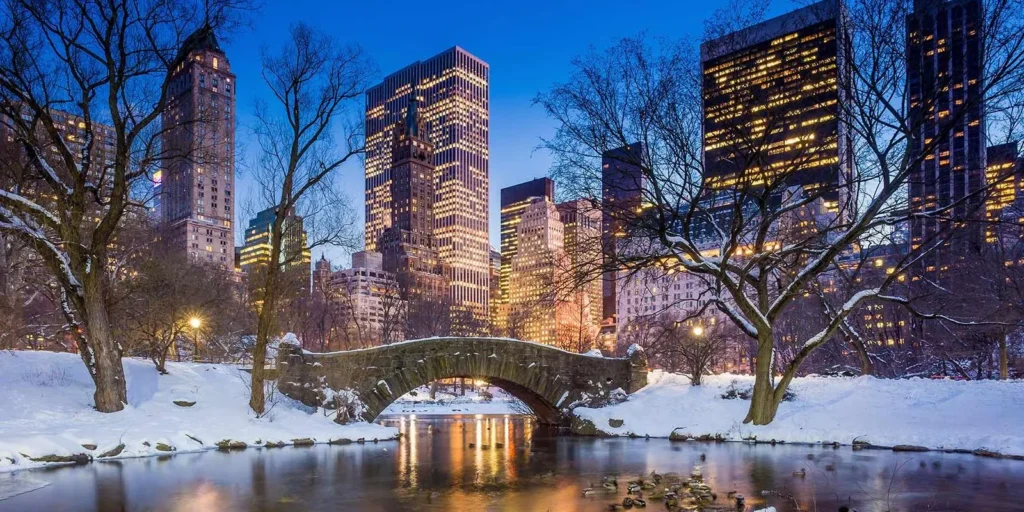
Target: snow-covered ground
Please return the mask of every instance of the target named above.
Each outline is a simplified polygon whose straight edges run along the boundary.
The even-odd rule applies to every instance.
[[[855,439],[882,446],[914,445],[937,449],[991,450],[1006,455],[1024,455],[1024,380],[1013,381],[891,380],[872,378],[809,377],[795,379],[790,388],[797,396],[781,404],[775,421],[767,426],[744,425],[742,421],[750,404],[747,400],[721,398],[731,384],[737,389],[749,388],[753,383],[753,376],[721,375],[705,377],[703,386],[692,387],[687,377],[655,371],[649,375],[649,385],[618,404],[598,409],[578,408],[575,414],[593,422],[596,428],[610,434],[667,437],[674,431],[681,435],[720,434],[733,441],[755,437],[759,442],[773,439],[789,442],[837,442],[850,445]],[[622,419],[622,426],[612,427],[608,422]]]
[[[423,386],[403,396],[390,405],[382,414],[389,415],[415,414],[428,416],[436,415],[483,414],[520,414],[530,411],[516,399],[501,389],[493,386],[486,389],[493,397],[489,399],[473,390],[467,390],[465,396],[446,392],[437,392],[434,400],[430,399],[428,387]]]
[[[124,359],[129,403],[123,411],[110,414],[100,413],[92,409],[93,385],[78,355],[44,352],[0,351],[0,473],[44,464],[30,459],[51,455],[64,456],[84,454],[94,457],[124,445],[116,458],[167,454],[166,449],[182,452],[214,449],[223,440],[241,441],[252,447],[270,442],[291,444],[294,439],[311,439],[319,443],[342,439],[389,439],[397,436],[397,429],[369,423],[338,425],[323,415],[278,394],[271,402],[274,406],[264,418],[256,418],[248,409],[248,374],[235,367],[215,364],[167,363],[169,375],[159,375],[148,360]],[[175,401],[195,404],[188,407],[175,405]]]

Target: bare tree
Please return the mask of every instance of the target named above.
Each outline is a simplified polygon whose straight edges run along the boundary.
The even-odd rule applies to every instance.
[[[677,361],[684,374],[690,377],[692,385],[697,386],[701,385],[703,375],[711,373],[714,363],[725,349],[728,341],[728,328],[721,323],[706,326],[699,324],[692,325],[680,324],[675,325],[669,335],[674,357]]]
[[[239,299],[238,291],[227,271],[215,266],[190,262],[185,255],[159,256],[152,249],[133,269],[133,279],[126,284],[125,297],[113,306],[115,332],[128,353],[150,357],[159,373],[167,374],[166,361],[172,347],[178,348],[184,343],[192,346],[194,359],[199,349],[197,339],[201,328],[204,339],[211,340],[229,323],[230,315],[223,314],[224,304],[235,302]],[[212,354],[206,353],[208,360]]]
[[[394,280],[386,280],[379,290],[380,298],[380,316],[379,320],[380,330],[380,344],[389,344],[401,341],[405,335],[407,318],[407,301],[402,298],[399,287],[398,282]]]
[[[1014,0],[993,0],[985,5],[982,39],[984,79],[960,109],[941,119],[927,141],[916,137],[938,97],[915,98],[912,107],[906,83],[907,4],[891,0],[860,0],[846,6],[834,40],[842,55],[836,62],[839,79],[827,85],[837,101],[823,108],[838,128],[811,138],[787,140],[793,105],[755,93],[742,99],[755,105],[756,121],[723,115],[716,118],[715,134],[705,131],[704,90],[705,78],[695,45],[687,42],[650,45],[641,39],[628,39],[604,52],[576,59],[570,80],[536,99],[560,126],[554,137],[542,143],[555,157],[553,173],[565,190],[595,200],[607,195],[609,186],[640,197],[635,202],[603,203],[601,212],[625,226],[620,249],[604,263],[604,272],[627,272],[656,265],[675,271],[696,273],[708,278],[712,304],[756,344],[755,386],[745,423],[770,424],[787,389],[808,358],[841,331],[845,321],[867,300],[910,304],[912,297],[889,293],[890,286],[913,271],[938,248],[948,247],[953,227],[961,226],[985,193],[983,188],[951,203],[909,209],[906,187],[915,169],[949,137],[969,109],[1006,103],[1020,86],[1024,68],[1024,7]],[[875,286],[829,286],[836,273],[845,271],[861,249],[905,222],[939,219],[942,230],[910,249]],[[797,347],[785,365],[778,365],[778,321],[803,297],[820,289],[832,295],[834,305],[821,329],[792,342]],[[600,158],[607,153],[634,175],[617,183],[602,182]],[[724,160],[706,161],[705,135],[712,135]],[[814,172],[818,188],[801,186],[806,172]],[[737,12],[718,12],[715,21],[736,19]],[[825,151],[834,155],[828,163],[818,159]],[[917,310],[918,315],[934,317],[940,313]],[[636,150],[608,152],[629,145]],[[989,187],[1006,178],[991,177]],[[742,16],[754,10],[733,8]],[[751,35],[742,31],[731,39]]]
[[[264,370],[267,345],[277,319],[284,266],[289,263],[284,250],[285,220],[292,211],[302,216],[311,232],[309,246],[328,244],[350,246],[353,238],[346,228],[351,225],[351,216],[339,214],[340,199],[332,179],[342,166],[362,153],[364,144],[358,122],[350,122],[348,115],[359,110],[359,102],[373,70],[360,47],[340,45],[330,37],[304,24],[297,24],[290,29],[290,38],[276,55],[265,50],[262,57],[263,77],[272,98],[272,106],[262,102],[257,103],[255,134],[259,150],[259,159],[254,171],[262,187],[260,200],[278,212],[270,230],[269,264],[259,280],[261,302],[257,314],[258,320],[254,351],[250,406],[258,415],[265,411]]]
[[[6,0],[0,28],[0,111],[7,136],[17,143],[29,165],[13,186],[0,190],[0,230],[31,245],[60,286],[60,304],[80,354],[96,386],[94,401],[99,412],[121,411],[127,401],[121,349],[112,334],[107,306],[109,249],[126,212],[141,205],[132,202],[130,191],[154,172],[161,161],[158,122],[168,102],[168,79],[180,60],[180,48],[192,30],[222,30],[234,17],[237,4],[229,0],[196,2],[57,0],[48,1]]]

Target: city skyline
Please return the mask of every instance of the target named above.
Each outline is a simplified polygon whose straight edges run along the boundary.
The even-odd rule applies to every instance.
[[[491,117],[489,241],[497,249],[500,245],[500,189],[549,174],[551,159],[547,152],[538,150],[540,138],[553,135],[555,124],[540,108],[532,105],[535,95],[548,89],[555,82],[566,79],[571,59],[587,52],[591,45],[602,46],[646,30],[649,37],[699,37],[703,28],[702,20],[727,3],[723,1],[691,6],[657,2],[648,7],[661,9],[669,14],[664,17],[629,17],[613,22],[603,13],[616,7],[610,2],[598,2],[581,11],[568,5],[522,4],[495,7],[499,12],[484,17],[471,9],[459,9],[457,2],[444,16],[439,12],[421,12],[418,25],[442,21],[451,30],[422,32],[415,38],[393,38],[393,31],[380,31],[367,24],[357,24],[340,36],[344,42],[359,42],[376,62],[380,77],[457,44],[490,64],[493,75],[491,82]],[[245,29],[221,41],[242,86],[238,94],[238,137],[243,142],[249,135],[253,101],[264,87],[259,72],[259,56],[249,48],[277,45],[275,27],[303,20],[331,31],[336,16],[375,20],[382,14],[371,6],[335,6],[309,0],[283,6],[271,5],[254,21],[252,30]],[[361,203],[363,192],[363,165],[355,162],[344,169],[340,177],[341,186],[354,205]],[[239,153],[238,187],[242,196],[252,185],[251,178],[242,166],[243,152]],[[348,262],[349,254],[339,248],[327,249],[327,257],[337,262]],[[770,7],[768,15],[791,11],[797,3],[781,2]],[[353,223],[360,226],[364,223],[362,208],[357,206]],[[312,10],[324,13],[314,19],[301,13]],[[249,218],[257,212],[239,210],[239,218]],[[320,257],[324,249],[314,249],[314,260]],[[540,15],[541,6],[551,14]],[[235,239],[242,239],[240,228]]]

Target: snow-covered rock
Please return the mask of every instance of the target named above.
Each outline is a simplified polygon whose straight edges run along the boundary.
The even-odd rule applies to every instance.
[[[1024,381],[961,381],[920,379],[892,380],[869,377],[808,377],[795,379],[790,386],[796,397],[781,404],[775,421],[771,425],[757,426],[742,423],[750,403],[746,400],[721,398],[730,385],[740,388],[752,386],[753,376],[719,375],[705,377],[701,386],[692,386],[686,376],[654,371],[649,376],[649,385],[630,396],[628,401],[602,408],[577,408],[576,414],[609,434],[667,437],[675,430],[678,436],[722,435],[731,440],[755,438],[761,441],[773,439],[790,442],[837,442],[849,445],[856,439],[880,446],[912,445],[938,449],[988,450],[1008,455],[1024,455],[1024,407],[1020,406],[1024,391]],[[620,427],[607,427],[609,419],[626,419]]]
[[[95,458],[101,454],[117,452],[111,457],[129,457],[166,454],[165,449],[171,447],[178,453],[215,449],[217,443],[225,440],[240,441],[251,447],[272,442],[291,443],[293,439],[308,438],[325,443],[332,439],[389,439],[397,435],[397,429],[366,423],[339,425],[323,414],[278,394],[270,400],[269,413],[258,419],[248,408],[249,374],[234,366],[217,364],[167,363],[168,375],[159,375],[148,360],[124,359],[129,402],[123,411],[108,414],[95,411],[92,406],[93,383],[78,355],[46,352],[0,351],[0,456],[0,473],[42,465],[30,459],[51,455],[63,457],[84,453]],[[195,404],[186,408],[174,402]]]

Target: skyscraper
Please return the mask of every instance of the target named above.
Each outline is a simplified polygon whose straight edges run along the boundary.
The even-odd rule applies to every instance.
[[[1007,248],[1014,245],[1009,237],[1020,237],[1020,226],[1024,224],[1024,173],[1024,164],[1019,155],[1017,141],[987,147],[987,157],[986,180],[992,187],[985,201],[985,242],[989,244],[1002,243]]]
[[[409,106],[411,98],[416,99],[434,154],[434,234],[441,260],[446,264],[453,309],[471,312],[474,319],[485,322],[488,315],[489,289],[488,197],[489,175],[489,65],[459,47],[454,47],[423,61],[416,62],[390,75],[368,91],[366,109],[366,144],[365,211],[366,223],[365,244],[368,251],[377,250],[381,234],[391,225],[393,204],[391,187],[395,124],[400,122]]]
[[[713,189],[728,189],[745,186],[757,187],[781,182],[781,186],[800,185],[809,191],[821,190],[830,210],[838,211],[840,202],[844,201],[843,186],[852,179],[852,148],[847,127],[841,122],[839,104],[843,101],[844,87],[849,73],[842,40],[846,33],[842,6],[838,0],[825,0],[704,43],[701,47],[704,107],[704,170],[708,186]]]
[[[594,339],[603,317],[603,277],[601,266],[602,215],[598,206],[588,199],[577,199],[556,204],[563,226],[566,265],[562,271],[565,279],[571,280],[564,299],[570,303],[570,322],[576,325],[578,330],[592,327]]]
[[[907,18],[907,86],[909,118],[916,121],[908,144],[912,163],[921,160],[908,179],[910,208],[914,214],[953,207],[946,215],[954,222],[962,222],[972,216],[981,217],[981,196],[969,196],[984,186],[986,166],[986,140],[983,107],[983,59],[982,40],[983,18],[981,2],[974,0],[914,0],[914,12]],[[911,224],[911,247],[915,248],[932,241],[943,232],[949,221],[935,218],[925,219],[917,218]],[[975,239],[979,234],[974,222],[961,240]],[[937,270],[939,260],[929,255],[925,269]]]
[[[564,263],[564,227],[555,204],[545,197],[534,197],[523,213],[517,228],[518,250],[512,261],[509,295],[509,331],[512,336],[520,339],[550,344],[557,343],[559,298],[556,293],[559,289],[561,275],[559,270]]]
[[[502,304],[502,310],[508,302],[508,298],[512,260],[518,250],[517,229],[524,211],[535,198],[543,198],[549,201],[554,201],[554,182],[548,178],[539,178],[501,189],[500,193],[501,223],[500,244],[501,266],[499,278],[499,284],[500,296],[491,298],[492,301],[497,300]],[[499,317],[499,326],[502,321]]]
[[[245,231],[245,242],[241,249],[240,267],[245,273],[252,273],[258,266],[270,264],[271,238],[271,230],[276,218],[276,206],[262,211],[249,221],[248,227]],[[310,268],[311,254],[307,244],[307,235],[303,228],[302,217],[290,214],[284,218],[282,246],[279,263],[283,264],[286,269],[293,269],[304,270],[308,276]]]
[[[642,169],[643,146],[639,142],[604,152],[602,156],[602,233],[601,246],[605,272],[602,282],[602,318],[615,318],[617,303],[616,294],[617,272],[611,268],[616,264],[618,240],[627,235],[630,224],[643,204],[646,182]]]
[[[159,189],[159,204],[169,250],[185,253],[194,260],[233,268],[235,110],[235,76],[211,28],[206,26],[188,36],[178,54],[174,71],[169,79],[168,106],[162,116],[162,141],[165,158]]]
[[[416,98],[411,98],[404,119],[395,128],[393,138],[390,194],[392,201],[390,226],[383,231],[378,243],[383,258],[383,269],[397,277],[403,299],[411,302],[410,307],[415,309],[420,301],[437,302],[447,300],[449,292],[447,280],[438,253],[434,236],[434,158],[433,145],[426,139],[427,135]]]

